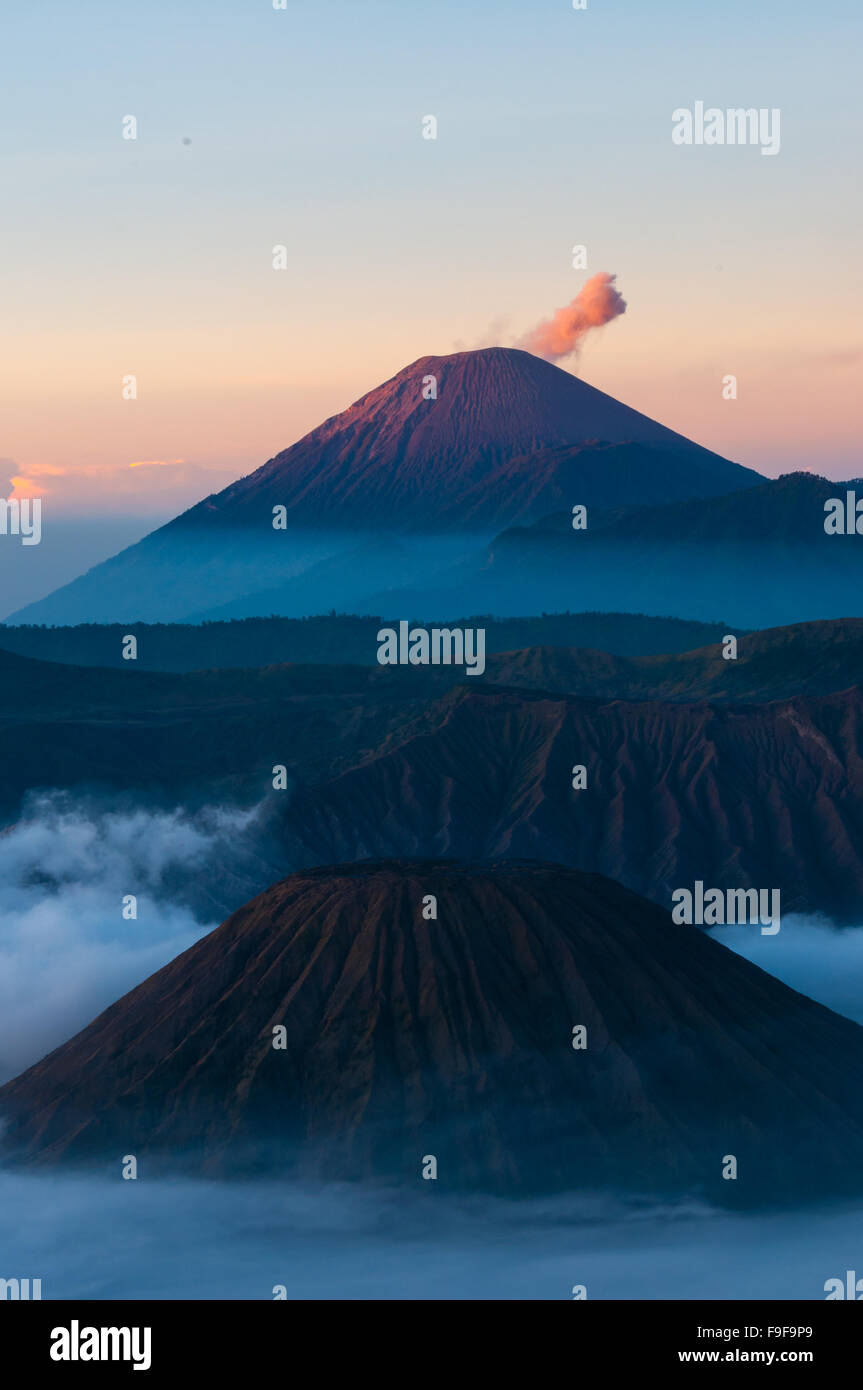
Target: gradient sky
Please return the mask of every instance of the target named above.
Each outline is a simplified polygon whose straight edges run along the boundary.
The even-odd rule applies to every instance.
[[[863,472],[858,440],[861,366],[860,7],[851,0],[728,0],[721,4],[596,0],[577,13],[569,0],[327,0],[293,0],[280,12],[267,0],[152,0],[146,5],[32,0],[3,15],[0,51],[3,214],[0,367],[0,495],[14,476],[40,486],[56,517],[109,514],[164,519],[260,463],[419,355],[514,341],[575,294],[589,273],[615,271],[629,312],[588,341],[576,370],[592,383],[709,446],[771,474],[802,466],[842,478]],[[671,143],[671,111],[701,98],[709,105],[780,107],[782,147],[774,159],[753,148],[678,148]],[[421,117],[432,112],[440,124],[436,142],[421,139]],[[571,269],[572,244],[588,245],[588,271]],[[739,376],[739,400],[721,399],[723,374]],[[139,400],[121,400],[121,378],[137,375]],[[288,246],[288,270],[271,269],[273,244]],[[138,141],[120,138],[124,115],[138,117]]]

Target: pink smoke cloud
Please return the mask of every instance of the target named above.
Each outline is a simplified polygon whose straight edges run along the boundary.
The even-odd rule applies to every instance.
[[[524,337],[520,345],[527,350],[548,360],[555,360],[577,352],[586,333],[594,328],[602,326],[624,313],[627,307],[625,301],[615,286],[616,275],[605,272],[599,272],[586,281],[576,297],[566,306],[557,310],[551,319],[539,324]]]

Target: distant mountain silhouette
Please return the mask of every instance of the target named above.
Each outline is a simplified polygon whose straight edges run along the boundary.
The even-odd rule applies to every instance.
[[[534,647],[493,656],[487,664],[486,682],[610,699],[684,701],[771,701],[804,694],[818,695],[863,684],[863,619],[842,619],[779,627],[738,636],[737,658],[725,660],[717,640],[705,647],[677,654],[647,655],[630,658],[582,648]]]
[[[730,626],[612,613],[560,614],[500,620],[477,614],[446,619],[441,626],[486,629],[486,682],[605,698],[683,700],[774,700],[801,694],[823,694],[863,683],[863,619],[851,618],[791,625],[750,633],[735,627],[739,643],[737,660],[720,660],[719,644]],[[189,625],[132,625],[139,644],[134,674],[151,671],[178,672],[211,671],[210,686],[218,688],[217,670],[267,666],[377,667],[377,632],[398,620],[332,615],[300,620],[279,618]],[[84,625],[70,628],[0,627],[0,663],[4,651],[69,665],[111,667],[128,674],[129,662],[122,658],[124,626]],[[45,700],[61,712],[51,692],[58,675],[18,667],[19,678],[41,706]],[[429,668],[411,688],[433,695],[464,678],[460,669]],[[125,697],[129,683],[105,687]],[[344,672],[332,677],[333,689],[344,686]],[[347,688],[364,688],[353,675]],[[301,677],[296,671],[291,680],[298,689]]]
[[[494,348],[420,359],[254,471],[55,593],[13,614],[14,621],[62,623],[246,616],[277,611],[297,616],[345,604],[358,594],[429,580],[441,562],[441,543],[428,541],[435,533],[465,533],[463,547],[475,548],[477,534],[487,537],[505,525],[533,520],[566,502],[574,492],[604,507],[709,497],[758,484],[761,476],[701,447],[541,359],[515,349]],[[286,530],[273,530],[273,507],[285,507]],[[394,536],[411,534],[411,545],[398,550]]]
[[[547,647],[491,655],[483,678],[469,679],[457,668],[303,665],[172,673],[84,668],[40,662],[0,651],[0,826],[19,818],[25,794],[59,788],[83,796],[141,798],[163,805],[260,804],[260,818],[221,873],[200,880],[196,903],[222,915],[281,875],[300,866],[362,858],[449,854],[464,858],[528,855],[604,872],[659,901],[699,877],[718,886],[779,887],[785,911],[822,911],[848,923],[863,921],[863,702],[860,685],[862,619],[740,635],[737,661],[724,661],[718,639],[696,651],[631,659],[583,648]],[[573,791],[570,768],[579,762],[588,768],[588,789]],[[289,790],[272,789],[275,763],[286,766]]]
[[[589,530],[604,537],[672,545],[684,540],[704,545],[742,543],[824,547],[824,555],[844,553],[837,541],[853,538],[828,536],[824,529],[825,501],[853,490],[863,500],[863,479],[839,482],[803,471],[785,474],[745,490],[738,490],[713,498],[707,507],[698,499],[685,499],[655,506],[629,506],[599,510]],[[543,517],[527,529],[509,533],[505,539],[545,538],[551,532],[568,538],[573,526],[570,510]]]
[[[74,1038],[0,1090],[1,1144],[5,1157],[36,1164],[111,1161],[132,1152],[151,1174],[161,1164],[191,1173],[283,1173],[419,1186],[430,1155],[438,1165],[429,1193],[464,1189],[501,1193],[622,1189],[708,1197],[745,1206],[859,1190],[863,1182],[863,1029],[796,993],[725,948],[605,878],[539,864],[469,865],[423,861],[342,865],[294,875],[271,888],[110,1008]],[[732,1153],[738,1162],[737,1181],[722,1181],[723,1162]],[[436,900],[436,921],[422,916],[430,895]],[[579,1025],[587,1047],[572,1046]]]
[[[692,499],[648,507],[588,508],[586,529],[574,531],[571,508],[499,534],[482,554],[430,585],[409,587],[388,597],[389,605],[410,612],[452,611],[458,595],[470,591],[475,608],[515,616],[566,603],[673,615],[696,621],[711,621],[721,613],[732,623],[750,628],[848,616],[856,611],[863,572],[863,536],[825,534],[825,501],[854,490],[863,499],[863,481],[837,482],[806,473],[797,473],[707,501]],[[369,601],[380,605],[380,594]]]
[[[134,671],[191,671],[295,663],[333,665],[376,665],[378,644],[375,637],[380,628],[395,623],[401,615],[359,617],[348,614],[330,614],[301,619],[274,617],[189,624],[80,625],[70,627],[0,626],[0,649],[48,661],[74,665],[112,667],[127,672],[131,663],[123,658],[123,636],[131,630],[139,641]],[[625,656],[685,652],[718,640],[728,629],[727,623],[701,623],[629,613],[551,613],[501,621],[487,615],[462,613],[435,616],[436,625],[448,627],[485,627],[487,652],[507,652],[533,646],[590,647]]]

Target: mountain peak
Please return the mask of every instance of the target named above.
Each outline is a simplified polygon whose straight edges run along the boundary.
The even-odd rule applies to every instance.
[[[286,506],[290,524],[326,526],[430,526],[444,513],[449,527],[460,497],[472,491],[471,524],[493,528],[506,516],[506,497],[493,493],[478,503],[475,493],[500,467],[518,459],[522,472],[530,473],[530,457],[537,452],[564,446],[574,450],[602,442],[647,444],[693,462],[693,493],[710,495],[758,481],[758,475],[732,464],[558,367],[521,349],[494,347],[440,355],[423,355],[259,468],[188,514],[188,520],[212,520],[215,514],[236,522],[261,516],[274,505]],[[542,500],[533,498],[534,514],[541,514]],[[715,475],[705,488],[704,471]]]

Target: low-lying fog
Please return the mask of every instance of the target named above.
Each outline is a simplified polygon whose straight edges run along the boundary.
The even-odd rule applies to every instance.
[[[121,1179],[119,1165],[116,1179],[0,1173],[0,1278],[42,1278],[42,1298],[273,1299],[275,1286],[284,1286],[288,1299],[572,1299],[574,1285],[584,1285],[588,1299],[824,1299],[824,1282],[863,1267],[863,1207],[756,1217],[721,1214],[702,1206],[630,1207],[609,1199],[508,1203],[489,1200],[455,1201],[429,1182],[415,1198],[343,1188],[319,1189],[261,1184],[253,1186]]]

